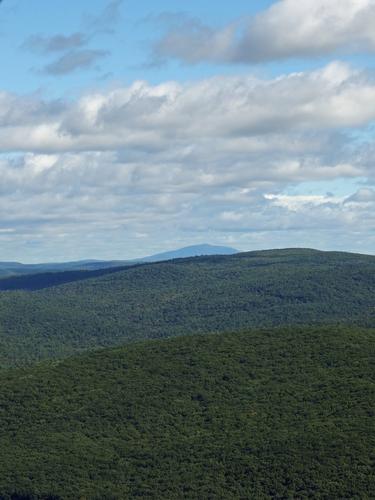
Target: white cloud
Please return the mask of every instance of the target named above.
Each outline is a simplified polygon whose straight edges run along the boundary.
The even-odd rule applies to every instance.
[[[276,148],[301,148],[300,142],[307,138],[311,143],[310,148],[305,141],[303,148],[307,151],[320,146],[316,131],[326,133],[346,127],[362,127],[375,118],[375,83],[365,75],[337,61],[318,71],[286,75],[270,80],[263,80],[252,77],[219,77],[183,85],[174,82],[153,86],[143,82],[137,82],[129,87],[114,89],[107,92],[86,94],[78,102],[64,103],[50,103],[30,97],[18,97],[3,93],[0,100],[0,151],[100,151],[122,149],[152,153],[168,149],[175,156],[190,156],[200,147],[210,149],[214,143],[216,148],[232,153],[237,149],[247,153],[260,152],[268,147],[270,139]],[[286,143],[282,138],[286,133],[291,134],[292,142]]]
[[[240,248],[283,245],[289,236],[297,244],[308,246],[309,231],[325,235],[326,244],[337,246],[338,235],[354,248],[361,240],[357,231],[364,235],[375,229],[374,206],[370,186],[364,187],[351,197],[306,195],[285,195],[286,188],[308,181],[331,181],[335,179],[374,179],[374,149],[368,137],[369,144],[357,143],[355,136],[361,135],[375,117],[375,84],[368,76],[340,63],[334,63],[318,71],[291,74],[268,80],[252,77],[219,77],[183,85],[173,82],[153,86],[145,82],[138,82],[129,87],[89,93],[72,102],[47,102],[36,96],[25,97],[1,93],[0,100],[0,238],[4,257],[13,258],[26,250],[36,260],[42,260],[45,253],[53,253],[55,258],[112,257],[131,257],[206,239],[218,243],[237,241]]]
[[[321,206],[327,204],[335,204],[333,205],[341,204],[345,198],[337,197],[330,195],[297,195],[273,194],[266,194],[265,197],[268,200],[272,201],[275,206],[286,208],[290,211],[296,212],[307,207],[313,208]]]
[[[173,27],[154,46],[154,58],[176,58],[188,63],[198,63],[204,61],[234,63],[254,63],[280,59],[328,55],[342,50],[356,52],[373,52],[375,48],[375,2],[371,0],[280,0],[248,21],[232,23],[220,29],[209,28],[196,21],[182,18],[180,23]]]

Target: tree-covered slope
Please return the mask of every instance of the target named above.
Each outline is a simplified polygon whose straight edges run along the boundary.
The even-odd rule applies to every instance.
[[[375,257],[301,250],[243,253],[232,256],[206,257],[135,266],[99,277],[78,281],[33,292],[19,291],[0,293],[0,367],[52,357],[62,357],[85,350],[100,347],[119,345],[127,341],[213,331],[231,331],[250,327],[292,324],[343,323],[357,323],[375,327]]]
[[[0,291],[11,291],[18,290],[33,291],[40,290],[78,281],[95,278],[120,271],[124,270],[126,266],[114,267],[110,267],[92,270],[73,270],[56,272],[56,271],[41,272],[26,274],[22,274],[15,276],[10,276],[0,279]]]
[[[0,372],[0,498],[7,499],[16,491],[25,498],[45,498],[49,495],[64,499],[147,498],[164,499],[243,498],[316,499],[346,498],[361,499],[372,498],[375,490],[375,428],[373,424],[375,392],[375,331],[370,329],[320,328],[253,331],[235,334],[202,335],[132,344],[125,347],[93,353],[56,363]]]

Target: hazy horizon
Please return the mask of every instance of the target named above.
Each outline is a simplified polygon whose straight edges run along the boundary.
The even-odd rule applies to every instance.
[[[145,259],[161,254],[173,253],[190,247],[190,246],[175,248],[165,249],[159,252],[153,253],[148,253],[144,255],[139,255],[134,257],[114,258],[101,259],[99,258],[89,256],[85,258],[74,260],[59,260],[53,259],[41,261],[7,261],[0,258],[0,263],[15,263],[23,265],[54,264],[66,264],[72,262],[117,262],[127,262]],[[360,252],[356,252],[345,250],[326,249],[314,247],[305,247],[299,246],[295,247],[291,246],[292,247],[270,247],[250,249],[239,249],[231,247],[226,248],[232,248],[239,253],[263,252],[282,250],[309,250],[321,252],[328,252],[351,253],[371,256],[375,256],[375,253]],[[191,246],[198,247],[205,244],[197,244]],[[206,244],[210,246],[225,246],[223,245],[216,245]]]

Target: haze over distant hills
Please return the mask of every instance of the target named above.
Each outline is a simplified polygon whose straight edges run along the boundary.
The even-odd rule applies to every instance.
[[[160,253],[141,259],[144,262],[154,262],[179,258],[185,258],[198,256],[221,255],[232,255],[238,253],[238,250],[230,247],[224,246],[218,246],[206,244],[200,245],[194,245],[181,248],[177,250]]]
[[[206,255],[229,255],[238,253],[238,250],[230,247],[205,244],[188,246],[178,249],[144,257],[138,259],[122,260],[110,260],[110,261],[91,259],[77,261],[57,263],[24,264],[17,262],[0,262],[0,278],[5,277],[50,272],[93,270],[105,269],[129,265],[142,262],[154,262],[185,257],[192,257]]]

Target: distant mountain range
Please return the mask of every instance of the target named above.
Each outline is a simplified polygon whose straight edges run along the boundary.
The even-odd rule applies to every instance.
[[[133,265],[137,263],[152,262],[199,256],[218,255],[233,255],[239,251],[230,247],[205,244],[184,247],[176,250],[161,253],[137,259],[127,260],[113,260],[109,261],[90,259],[92,260],[85,260],[57,263],[24,264],[16,262],[0,262],[0,278],[30,274],[44,273],[49,272],[76,271],[91,271]]]
[[[238,250],[230,247],[222,246],[217,246],[206,244],[196,245],[184,247],[177,250],[160,253],[141,259],[141,261],[146,262],[153,262],[176,259],[177,258],[186,258],[199,256],[222,255],[232,255],[238,253]]]

